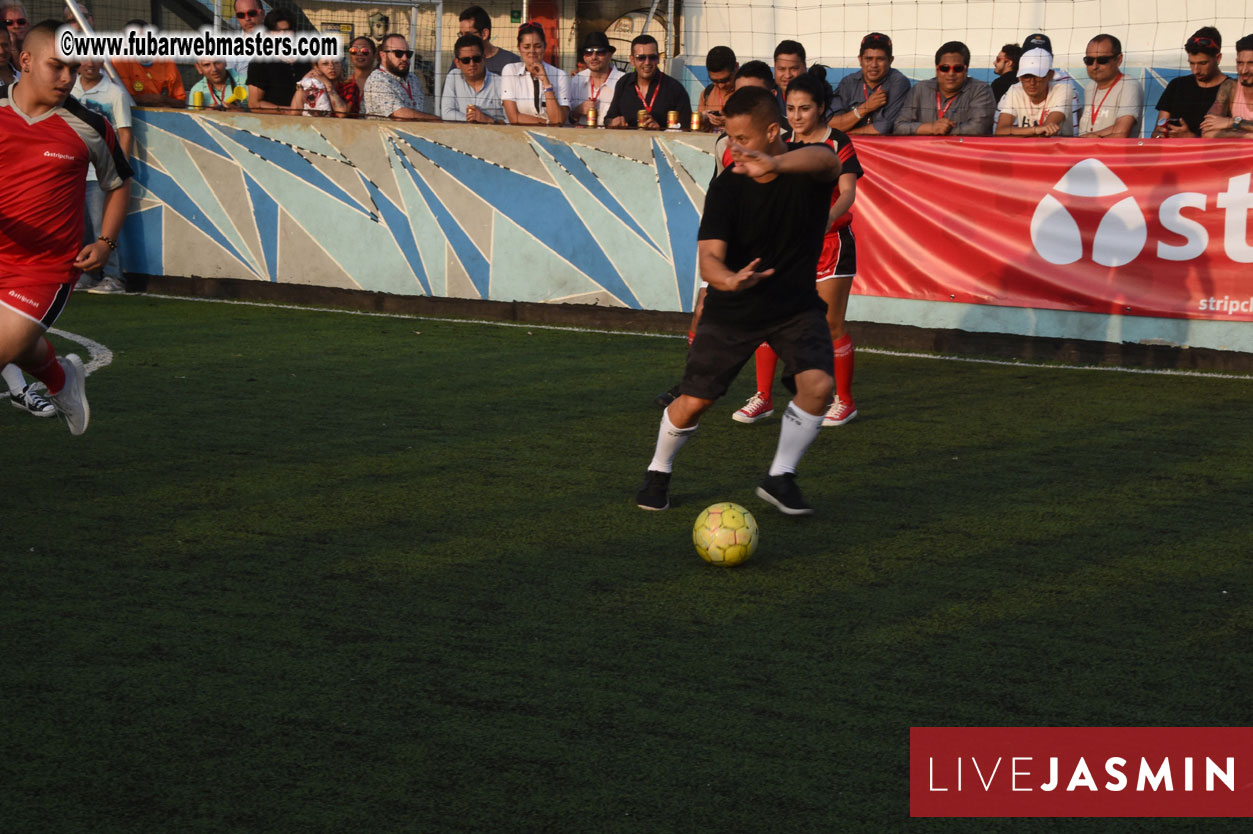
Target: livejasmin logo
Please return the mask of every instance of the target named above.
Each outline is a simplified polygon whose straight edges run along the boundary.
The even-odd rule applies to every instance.
[[[1148,227],[1143,210],[1124,182],[1099,160],[1090,157],[1073,165],[1053,187],[1053,192],[1071,197],[1108,200],[1126,194],[1104,213],[1093,236],[1090,258],[1096,264],[1107,267],[1124,266],[1139,257],[1148,242]],[[1188,261],[1200,257],[1210,246],[1209,230],[1196,219],[1184,216],[1184,209],[1207,211],[1210,206],[1210,196],[1200,192],[1175,193],[1162,200],[1158,208],[1158,220],[1162,229],[1182,239],[1181,244],[1158,240],[1154,249],[1157,259],[1169,261]],[[1084,258],[1084,243],[1079,224],[1060,199],[1049,193],[1037,205],[1030,226],[1031,239],[1037,253],[1048,262],[1060,265],[1072,264]],[[1226,191],[1216,195],[1214,206],[1225,211],[1223,249],[1229,259],[1237,263],[1253,263],[1253,248],[1248,241],[1248,213],[1253,207],[1253,195],[1250,191],[1251,174],[1245,174],[1229,178]]]
[[[1253,817],[1253,727],[911,727],[909,735],[909,771],[910,815],[917,817]]]
[[[1031,756],[1003,757],[982,761],[971,755],[965,763],[962,757],[940,763],[940,769],[950,771],[937,778],[935,757],[929,757],[930,791],[975,790],[992,791],[998,777],[1008,782],[1011,792],[1098,790],[1115,791],[1193,791],[1199,789],[1202,764],[1189,755],[1173,761],[1168,755],[1155,764],[1141,756],[1137,765],[1118,755],[1104,759],[1102,777],[1110,777],[1099,785],[1085,756],[1063,763],[1057,755],[1046,759],[1047,780],[1041,781],[1036,758]],[[1221,763],[1204,756],[1204,791],[1213,792],[1218,782],[1229,791],[1235,791],[1235,757],[1228,757]],[[971,770],[978,780],[977,785],[970,782]],[[1128,772],[1135,777],[1134,787],[1129,781]],[[963,768],[967,777],[963,781]]]

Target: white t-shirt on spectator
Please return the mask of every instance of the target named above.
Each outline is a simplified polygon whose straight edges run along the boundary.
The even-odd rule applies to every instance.
[[[597,111],[598,115],[597,124],[603,126],[606,114],[612,102],[617,82],[625,74],[615,66],[611,66],[611,70],[603,87],[596,91]],[[571,109],[577,108],[584,102],[593,97],[590,69],[585,69],[571,77]],[[586,123],[582,118],[579,123]]]
[[[133,126],[131,111],[131,98],[124,88],[112,82],[106,72],[102,72],[102,76],[99,82],[89,90],[84,89],[81,78],[77,80],[71,93],[84,107],[105,117],[113,127],[115,131]],[[93,182],[97,179],[94,166],[87,166],[87,182]]]
[[[1012,86],[1001,100],[997,108],[999,113],[1011,113],[1014,117],[1013,127],[1029,127],[1038,125],[1049,115],[1055,112],[1064,113],[1058,136],[1074,136],[1074,88],[1070,82],[1050,82],[1045,102],[1037,105],[1031,101],[1020,82]]]
[[[1130,115],[1136,118],[1137,126],[1130,136],[1137,136],[1139,132],[1139,124],[1143,117],[1144,91],[1140,82],[1122,75],[1112,87],[1102,91],[1097,89],[1096,81],[1089,81],[1084,87],[1085,100],[1080,119],[1079,134],[1110,128],[1119,118]],[[1097,115],[1094,121],[1092,116],[1095,108]]]
[[[544,106],[546,95],[541,87],[539,99],[540,105],[538,109],[535,104],[535,91],[532,76],[527,72],[523,61],[507,65],[502,73],[502,101],[514,101],[519,113],[538,117],[542,120],[546,120],[546,112]],[[571,77],[560,69],[545,62],[543,66],[559,106],[567,107],[571,106]]]

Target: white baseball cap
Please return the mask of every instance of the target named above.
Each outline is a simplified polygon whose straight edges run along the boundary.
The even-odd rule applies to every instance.
[[[1052,69],[1052,55],[1042,48],[1035,48],[1029,50],[1021,56],[1019,62],[1018,77],[1029,75],[1045,78]]]

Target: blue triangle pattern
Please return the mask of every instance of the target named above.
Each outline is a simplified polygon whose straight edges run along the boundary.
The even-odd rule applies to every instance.
[[[358,172],[358,175],[367,189],[373,202],[407,261],[413,270],[426,296],[432,296],[430,284],[421,259],[409,220],[404,211],[383,194],[374,183]]]
[[[258,156],[366,215],[371,216],[370,212],[289,145],[217,123],[212,123],[214,129],[219,131]]]
[[[179,138],[233,161],[230,155],[205,129],[200,122],[189,115],[170,111],[162,111],[137,109],[133,111],[135,120],[141,120],[150,125],[166,131]]]
[[[700,216],[671,166],[658,141],[653,139],[654,162],[658,173],[663,205],[667,220],[667,227],[679,298],[683,311],[690,312],[693,308],[696,283],[696,254]]]
[[[278,230],[278,205],[270,195],[248,174],[244,173],[245,182],[251,201],[257,229],[269,278],[273,282],[277,282]]]
[[[572,264],[628,307],[640,310],[642,306],[558,188],[409,134],[398,132],[403,139],[418,152],[446,171],[461,183],[481,196],[507,217],[541,241],[551,250]]]
[[[488,299],[490,292],[490,264],[445,206],[404,155],[396,148],[396,154],[434,216],[455,254],[461,262],[481,298]]]
[[[606,188],[569,145],[558,141],[539,133],[529,133],[531,139],[539,143],[557,162],[561,167],[581,184],[603,205],[626,225],[659,252],[661,251],[635,220]]]
[[[215,241],[247,267],[249,262],[222,233],[193,200],[169,175],[155,168],[138,158],[132,158],[131,163],[137,181],[184,219]]]

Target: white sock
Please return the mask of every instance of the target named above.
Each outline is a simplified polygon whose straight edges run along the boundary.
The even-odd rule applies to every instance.
[[[16,365],[11,364],[7,364],[0,373],[9,390],[10,394],[15,395],[19,395],[25,386],[26,382],[22,372]]]
[[[823,414],[812,415],[802,410],[792,401],[788,405],[782,418],[779,441],[775,457],[769,469],[769,476],[775,476],[795,472],[801,458],[818,434],[823,420]]]
[[[654,456],[648,468],[651,471],[671,472],[674,458],[687,440],[698,426],[681,429],[674,426],[670,421],[667,409],[662,416]]]

